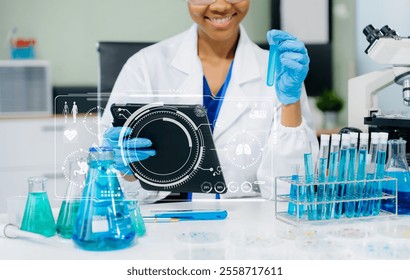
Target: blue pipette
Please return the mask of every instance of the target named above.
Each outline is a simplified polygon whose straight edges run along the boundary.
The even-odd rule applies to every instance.
[[[330,135],[322,134],[320,138],[320,148],[319,152],[318,171],[318,175],[317,198],[317,209],[316,218],[319,220],[323,219],[324,212],[325,206],[320,202],[323,202],[325,197],[325,188],[326,174],[328,162],[329,145]]]
[[[356,196],[359,200],[355,205],[355,217],[359,217],[360,216],[362,211],[363,201],[361,200],[364,196],[364,187],[365,185],[363,181],[365,179],[366,173],[366,167],[368,148],[368,140],[369,134],[367,133],[360,133],[359,153],[358,156],[358,165],[356,179],[358,181],[356,185]]]
[[[355,180],[356,174],[356,165],[357,147],[357,143],[359,134],[354,132],[350,132],[350,143],[349,152],[348,171],[347,178],[349,182],[347,185],[346,192],[346,199],[349,200],[353,200],[355,195],[355,185],[353,181]],[[346,202],[345,207],[346,211],[345,212],[346,217],[349,218],[353,217],[355,212],[355,205],[354,201],[348,201],[350,202]]]
[[[333,202],[335,198],[335,184],[332,184],[332,182],[335,182],[337,178],[338,160],[339,155],[339,151],[340,135],[338,134],[332,134],[331,139],[331,144],[328,173],[328,184],[326,188],[326,200],[330,202],[326,204],[325,211],[325,218],[330,219],[332,215],[333,207]]]
[[[274,84],[275,77],[277,65],[278,57],[278,53],[277,48],[278,50],[278,46],[275,42],[274,44],[270,44],[269,57],[267,75],[267,81],[266,81],[268,86],[273,86]]]
[[[350,135],[348,134],[342,134],[341,146],[339,160],[339,164],[337,180],[339,182],[337,186],[336,193],[336,200],[343,200],[345,196],[345,182],[347,178],[348,164],[349,155]],[[334,218],[339,219],[343,213],[342,214],[343,205],[342,201],[335,204]]]

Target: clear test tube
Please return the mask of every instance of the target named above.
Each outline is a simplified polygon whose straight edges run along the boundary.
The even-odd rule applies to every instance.
[[[314,177],[313,168],[312,154],[311,147],[311,143],[307,140],[304,145],[305,145],[304,152],[304,160],[306,187],[306,199],[309,204],[307,205],[308,219],[311,220],[315,220],[316,218],[316,208],[314,204],[315,199],[315,195],[313,181]]]
[[[350,138],[350,134],[342,134],[341,147],[339,157],[339,164],[337,180],[339,182],[337,186],[336,193],[336,200],[343,200],[345,196],[345,193],[347,176],[349,157]],[[338,219],[342,216],[343,212],[342,213],[343,207],[343,203],[336,202],[335,204],[334,219]]]
[[[274,84],[276,71],[278,59],[278,46],[275,42],[274,44],[270,44],[269,57],[267,75],[267,80],[266,82],[268,86],[273,86]]]
[[[369,134],[367,133],[360,133],[359,149],[358,154],[358,164],[356,178],[357,182],[355,191],[355,195],[359,200],[355,205],[355,217],[359,217],[361,215],[363,204],[364,201],[360,200],[364,197],[364,189],[365,185],[363,181],[366,177],[366,166],[367,160],[368,146]]]
[[[370,135],[370,140],[369,157],[370,161],[366,166],[366,183],[364,187],[364,191],[363,192],[364,198],[369,198],[373,196],[373,191],[375,182],[373,181],[375,178],[377,152],[379,141],[379,133],[373,131]],[[361,212],[364,217],[369,216],[372,212],[372,207],[373,203],[369,200],[365,200],[363,204]]]
[[[380,134],[379,132],[380,140],[377,151],[376,164],[376,179],[384,179],[385,171],[386,157],[387,149],[388,133],[381,132]],[[373,202],[373,211],[372,215],[378,215],[380,212],[381,201],[380,197],[382,196],[383,183],[385,183],[383,181],[379,181],[376,185],[374,196],[378,198],[380,198]]]
[[[316,218],[319,220],[323,219],[325,205],[320,203],[325,200],[325,185],[327,174],[328,159],[329,151],[329,145],[330,135],[322,134],[320,138],[320,143],[319,156],[317,172],[318,176],[317,195],[317,211]]]
[[[331,143],[329,161],[328,176],[328,180],[327,178],[328,183],[326,187],[326,200],[330,202],[326,204],[325,211],[325,218],[329,220],[332,216],[333,208],[333,202],[335,198],[335,185],[334,183],[337,179],[338,162],[339,156],[339,148],[341,135],[337,134],[331,134]]]
[[[350,140],[349,153],[348,170],[347,179],[350,183],[347,184],[346,191],[346,199],[351,200],[353,200],[355,195],[355,185],[353,181],[355,180],[356,174],[356,162],[357,152],[358,140],[359,134],[354,132],[350,132]],[[346,217],[349,218],[353,217],[355,212],[355,203],[352,201],[348,202],[346,202],[345,213]]]

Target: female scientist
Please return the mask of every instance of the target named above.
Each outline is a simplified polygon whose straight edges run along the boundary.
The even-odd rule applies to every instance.
[[[127,92],[171,90],[177,95],[179,103],[192,103],[192,99],[185,97],[186,93],[197,95],[207,109],[208,117],[212,126],[214,142],[223,171],[228,190],[221,198],[258,196],[273,199],[275,177],[291,175],[292,167],[297,163],[302,163],[304,143],[310,140],[314,154],[318,145],[305,90],[303,83],[308,71],[309,58],[304,44],[295,37],[283,31],[272,30],[267,33],[268,43],[278,45],[278,64],[273,88],[267,86],[266,81],[269,53],[251,41],[241,23],[250,8],[250,0],[188,0],[188,9],[191,17],[195,23],[189,30],[139,51],[127,61],[119,75],[106,108],[110,108],[113,103],[129,103]],[[124,166],[118,147],[112,144],[118,142],[120,128],[110,128],[104,133],[105,142],[113,145],[116,151],[117,167],[123,174],[132,174],[128,166]],[[146,148],[152,144],[148,139],[136,139],[134,148],[138,150],[138,158],[126,159],[130,161],[142,160],[155,155],[155,151]],[[139,187],[139,200],[154,201],[164,198],[169,192],[146,191]],[[126,188],[139,185],[135,178],[131,175],[122,178],[122,186]],[[107,127],[111,125],[113,117],[107,109],[101,122]],[[240,104],[233,102],[227,100],[241,100]]]

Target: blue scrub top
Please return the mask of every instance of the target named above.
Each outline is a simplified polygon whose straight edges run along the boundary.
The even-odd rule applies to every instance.
[[[208,118],[211,126],[211,131],[214,132],[214,127],[218,117],[220,109],[230,81],[231,77],[233,62],[232,60],[226,79],[224,83],[214,98],[205,76],[203,78],[203,104],[207,111]]]
[[[224,97],[230,81],[231,77],[233,62],[233,60],[224,83],[214,98],[211,91],[211,90],[204,74],[203,79],[203,105],[206,109],[212,133],[213,133],[214,129]],[[192,199],[192,193],[188,193],[188,200],[191,201]],[[216,199],[220,198],[219,194],[216,194]]]

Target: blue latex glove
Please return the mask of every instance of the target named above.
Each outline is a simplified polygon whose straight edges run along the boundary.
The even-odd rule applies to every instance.
[[[297,102],[300,98],[302,90],[302,85],[308,73],[310,60],[305,47],[304,43],[299,40],[294,36],[284,31],[274,29],[267,32],[267,38],[269,45],[275,44],[279,47],[277,48],[279,60],[277,64],[275,83],[275,87],[277,92],[277,97],[282,104],[287,105]]]
[[[128,164],[126,166],[124,163],[121,152],[121,148],[119,145],[119,139],[122,129],[125,129],[124,137],[128,135],[132,132],[132,129],[128,127],[111,127],[104,133],[103,146],[107,146],[113,148],[114,152],[115,168],[125,175],[129,175],[133,173],[129,166],[129,163],[143,160],[155,155],[156,154],[155,150],[145,148],[151,147],[152,143],[149,139],[143,138],[133,138],[129,140],[124,140],[123,145],[125,159]]]

